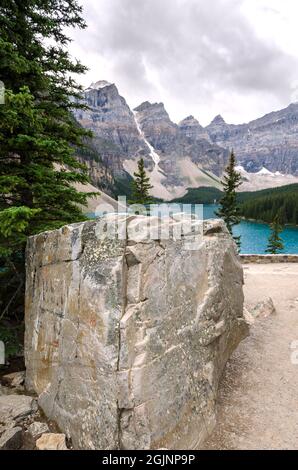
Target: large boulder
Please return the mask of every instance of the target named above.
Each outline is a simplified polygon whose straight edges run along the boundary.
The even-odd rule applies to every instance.
[[[215,425],[215,404],[220,377],[227,360],[240,341],[247,335],[248,327],[243,318],[243,274],[234,243],[222,221],[201,222],[201,238],[191,233],[160,240],[142,237],[144,226],[150,220],[155,231],[156,219],[110,215],[99,220],[66,226],[59,230],[43,233],[29,239],[27,250],[26,324],[25,351],[27,371],[26,386],[39,395],[39,403],[44,411],[72,441],[75,448],[92,449],[194,449],[200,445]],[[115,221],[119,224],[118,237],[112,237],[110,229]],[[171,224],[176,230],[182,222],[172,217]]]

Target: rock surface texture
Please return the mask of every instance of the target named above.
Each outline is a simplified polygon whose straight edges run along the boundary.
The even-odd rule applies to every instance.
[[[22,445],[22,428],[20,427],[16,427],[7,430],[1,435],[0,440],[0,450],[19,450]]]
[[[39,450],[56,450],[54,451],[61,450],[68,450],[66,444],[65,435],[63,434],[47,433],[41,436],[36,442],[36,449]]]
[[[35,399],[29,396],[21,395],[2,395],[0,398],[0,424],[6,423],[10,421],[16,423],[20,422],[23,418],[28,416],[33,413],[37,410],[37,404]]]
[[[143,228],[149,220],[153,227],[156,220],[140,216],[110,215],[98,220],[64,227],[59,230],[43,233],[29,239],[27,250],[26,332],[25,349],[27,371],[26,386],[39,395],[39,403],[44,411],[72,441],[74,448],[91,449],[193,449],[198,447],[215,425],[215,403],[220,376],[231,353],[249,331],[243,316],[243,273],[234,244],[222,221],[200,222],[204,234],[194,246],[194,235],[190,234],[166,240],[145,238]],[[119,226],[119,237],[109,235],[116,220]],[[170,218],[171,227],[179,228],[178,219]]]
[[[90,109],[84,110],[76,110],[75,117],[82,126],[93,131],[94,135],[93,142],[94,147],[116,176],[124,176],[123,161],[132,157],[137,158],[143,157],[147,161],[151,162],[150,158],[146,159],[149,155],[149,151],[143,139],[138,130],[133,113],[127,104],[124,98],[120,96],[115,85],[107,82],[98,82],[91,85],[85,92],[84,96],[84,100]]]
[[[255,172],[260,170],[264,167],[272,172],[280,172],[294,175],[298,175],[298,159],[297,155],[298,143],[297,137],[298,123],[298,103],[292,103],[287,108],[274,112],[270,113],[260,118],[246,124],[236,125],[226,123],[221,116],[217,116],[205,129],[208,133],[212,141],[222,147],[231,149],[233,148],[236,153],[239,162],[248,172]]]

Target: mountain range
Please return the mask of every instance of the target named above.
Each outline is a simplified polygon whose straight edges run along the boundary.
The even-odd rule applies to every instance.
[[[238,163],[238,169],[244,179],[240,190],[248,191],[285,185],[298,182],[298,103],[292,104],[283,110],[271,113],[259,119],[240,125],[227,124],[219,114],[207,127],[203,127],[195,117],[189,115],[178,124],[172,122],[163,104],[146,101],[132,111],[126,101],[119,93],[116,85],[103,81],[98,81],[86,89],[82,100],[88,105],[88,109],[75,111],[75,117],[80,125],[93,131],[92,151],[79,156],[80,160],[86,161],[93,185],[109,190],[113,184],[113,180],[127,184],[137,167],[138,161],[142,156],[153,186],[152,193],[155,197],[167,200],[181,197],[187,193],[188,188],[209,187],[221,188],[220,179],[224,170],[231,148],[235,151]]]

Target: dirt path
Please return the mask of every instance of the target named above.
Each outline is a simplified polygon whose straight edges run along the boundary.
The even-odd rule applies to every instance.
[[[298,449],[298,366],[293,363],[294,352],[291,348],[292,341],[297,341],[296,350],[296,359],[298,359],[298,264],[244,265],[245,279],[245,302],[248,307],[271,295],[278,314],[258,321],[252,326],[250,336],[242,342],[229,361],[220,386],[218,408],[218,425],[205,445],[204,449]]]

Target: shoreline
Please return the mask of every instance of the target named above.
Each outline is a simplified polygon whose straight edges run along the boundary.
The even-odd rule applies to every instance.
[[[241,221],[251,222],[256,223],[264,224],[270,226],[270,224],[273,222],[268,222],[260,219],[256,219],[241,217]],[[293,228],[294,228],[298,229],[298,225],[296,224],[292,224],[286,223],[288,224],[283,224],[282,227]]]

